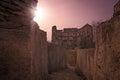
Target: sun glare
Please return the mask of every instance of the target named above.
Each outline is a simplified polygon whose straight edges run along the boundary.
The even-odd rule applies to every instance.
[[[37,7],[35,13],[34,21],[38,22],[38,21],[42,19],[44,15],[44,12],[42,8],[41,7]]]

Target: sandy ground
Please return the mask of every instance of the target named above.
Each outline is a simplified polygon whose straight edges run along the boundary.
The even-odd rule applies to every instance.
[[[82,78],[75,73],[74,68],[68,68],[70,69],[66,69],[58,72],[55,72],[49,75],[49,80],[84,80]]]

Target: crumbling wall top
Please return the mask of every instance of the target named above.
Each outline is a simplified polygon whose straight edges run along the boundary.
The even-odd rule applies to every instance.
[[[119,0],[114,7],[114,16],[116,16],[120,15],[120,0]]]
[[[32,19],[34,16],[33,12],[34,14],[34,10],[37,4],[37,0],[0,0],[0,22],[10,21],[19,20],[22,18],[27,18],[28,20],[28,18]]]

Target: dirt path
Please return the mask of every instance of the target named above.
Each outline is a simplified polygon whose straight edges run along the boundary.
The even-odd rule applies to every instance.
[[[76,74],[73,69],[68,69],[61,71],[52,73],[51,75],[50,73],[50,80],[82,80],[81,77]]]

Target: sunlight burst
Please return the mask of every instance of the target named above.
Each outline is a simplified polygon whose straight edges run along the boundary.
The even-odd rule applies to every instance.
[[[44,12],[42,8],[41,7],[37,7],[36,11],[35,12],[34,22],[35,20],[37,22],[43,18],[44,14]]]

